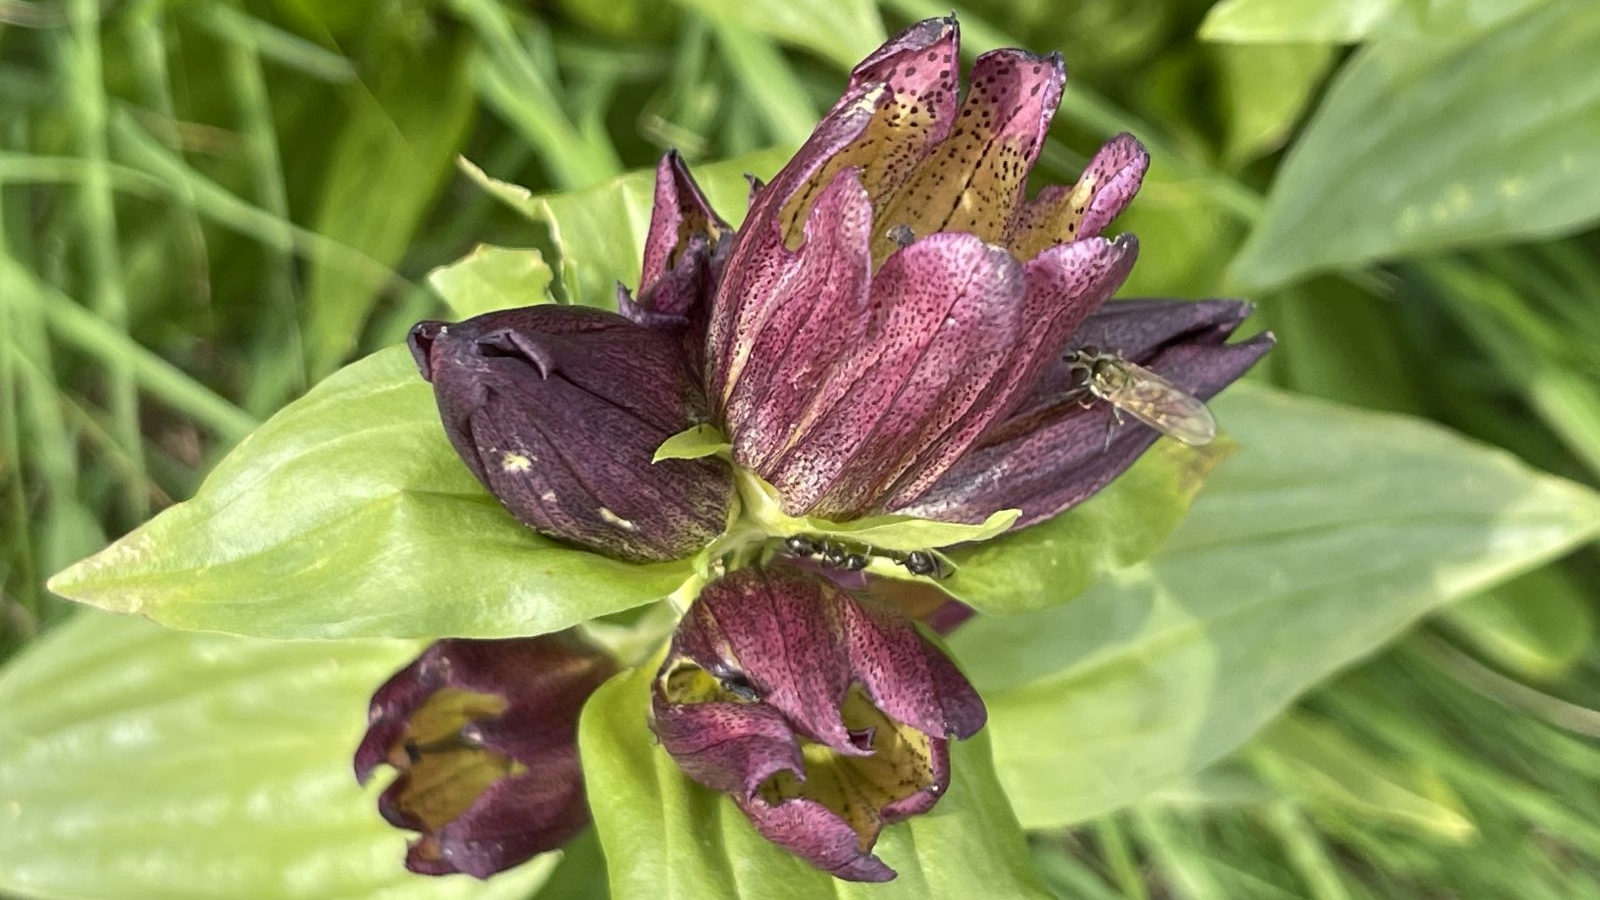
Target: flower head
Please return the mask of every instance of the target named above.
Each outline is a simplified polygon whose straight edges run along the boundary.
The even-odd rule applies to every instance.
[[[409,342],[424,377],[432,382],[446,433],[468,467],[515,517],[538,531],[624,559],[640,561],[672,559],[691,555],[724,528],[732,495],[731,472],[715,459],[651,461],[656,448],[668,437],[705,418],[705,403],[682,352],[682,329],[642,327],[621,316],[594,309],[548,305],[493,312],[454,325],[426,320],[413,328]]]
[[[422,834],[409,846],[406,867],[422,874],[467,873],[483,878],[565,843],[588,823],[576,742],[577,717],[587,697],[617,669],[609,657],[567,632],[533,638],[495,641],[440,640],[381,687],[372,698],[367,733],[355,755],[356,777],[364,784],[379,766],[387,763],[401,773],[379,798],[379,810],[391,824]]]
[[[1134,195],[1148,162],[1142,146],[1124,134],[1102,149],[1074,188],[1047,190],[1028,203],[1024,187],[1061,94],[1065,71],[1059,58],[1003,49],[978,58],[965,98],[957,98],[958,33],[954,20],[929,20],[907,29],[854,69],[849,89],[797,155],[758,195],[728,259],[712,313],[708,343],[708,390],[733,445],[733,459],[779,489],[787,512],[841,520],[907,506],[928,490],[995,422],[1020,403],[1062,352],[1072,331],[1119,287],[1133,264],[1137,245],[1129,235],[1107,240],[1099,233]]]
[[[852,595],[823,578],[792,567],[742,569],[710,584],[684,617],[657,679],[653,699],[654,729],[685,773],[706,786],[729,793],[764,836],[826,870],[848,880],[883,881],[895,873],[870,851],[882,826],[929,810],[950,786],[948,739],[969,737],[982,727],[986,716],[982,701],[954,665],[920,635],[912,622],[897,610]]]
[[[709,205],[676,154],[661,161],[637,296],[619,287],[617,315],[567,305],[508,310],[453,325],[424,321],[410,338],[422,375],[433,383],[446,432],[467,465],[515,516],[539,531],[615,557],[645,562],[698,555],[695,585],[710,579],[681,621],[652,688],[652,726],[685,775],[731,798],[768,839],[841,878],[875,882],[895,875],[871,850],[882,827],[930,809],[951,785],[948,742],[978,732],[987,714],[974,689],[910,618],[947,631],[973,613],[921,576],[938,568],[927,535],[954,544],[1045,521],[1103,488],[1159,436],[1141,423],[1113,428],[1116,407],[1074,362],[1092,346],[1125,375],[1140,366],[1191,406],[1237,379],[1272,346],[1270,334],[1228,344],[1250,308],[1239,301],[1108,300],[1128,276],[1138,248],[1133,237],[1102,234],[1136,193],[1149,162],[1143,146],[1126,134],[1101,147],[1075,185],[1025,191],[1064,86],[1061,59],[1002,49],[979,57],[962,97],[956,22],[937,18],[907,28],[855,68],[847,91],[792,160],[753,196],[748,218],[736,236]],[[484,740],[488,723],[513,723],[521,694],[584,696],[605,674],[534,662],[503,673],[515,690],[497,695],[494,682],[430,675],[421,660],[374,697],[374,726],[357,759],[363,776],[385,758],[405,773],[383,800],[390,820],[422,832],[412,867],[483,872],[502,862],[468,841],[480,818],[519,836],[502,792],[546,790],[517,797],[528,835],[504,840],[520,854],[551,845],[582,821],[566,780],[527,782],[533,771],[575,771],[569,728],[539,752]],[[908,575],[886,579],[836,537],[865,534]],[[429,653],[500,656],[489,644],[444,641]],[[665,450],[662,442],[703,422],[720,427],[728,445],[699,428]],[[774,557],[776,537],[797,557],[821,548],[816,564]],[[813,548],[805,531],[835,529]],[[847,524],[883,512],[904,517]],[[568,728],[565,706],[549,720]]]

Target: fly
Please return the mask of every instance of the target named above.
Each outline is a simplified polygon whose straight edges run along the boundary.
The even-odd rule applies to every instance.
[[[1063,359],[1073,371],[1083,373],[1083,382],[1075,391],[1089,394],[1113,405],[1114,424],[1121,424],[1121,413],[1125,412],[1159,432],[1191,446],[1205,445],[1215,439],[1216,429],[1215,420],[1205,403],[1156,373],[1123,358],[1115,352],[1103,352],[1092,346],[1070,352]],[[1107,446],[1112,438],[1108,431]]]

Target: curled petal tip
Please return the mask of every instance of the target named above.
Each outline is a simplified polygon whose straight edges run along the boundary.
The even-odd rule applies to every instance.
[[[414,325],[408,334],[407,345],[423,379],[432,382],[432,370],[431,353],[434,342],[445,330],[447,324],[434,320],[424,320]]]

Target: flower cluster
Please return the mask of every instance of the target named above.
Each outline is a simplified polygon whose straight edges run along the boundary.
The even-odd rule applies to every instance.
[[[950,786],[948,743],[979,731],[986,715],[976,691],[912,621],[957,622],[928,578],[931,556],[896,555],[919,590],[877,589],[883,577],[808,559],[818,548],[773,521],[849,522],[886,512],[948,523],[980,524],[1009,509],[1017,529],[1054,517],[1103,488],[1160,436],[1152,427],[1112,427],[1117,406],[1089,388],[1074,351],[1101,355],[1198,405],[1237,378],[1270,348],[1271,336],[1227,343],[1250,309],[1242,301],[1108,300],[1130,273],[1138,242],[1102,233],[1136,194],[1149,160],[1132,136],[1118,135],[1095,155],[1076,184],[1024,193],[1065,82],[1060,58],[1004,49],[979,56],[961,96],[957,23],[939,18],[911,26],[858,65],[842,97],[791,161],[756,193],[737,233],[716,214],[675,154],[661,162],[638,294],[620,290],[617,313],[565,305],[493,312],[458,324],[421,322],[409,339],[423,377],[433,383],[444,430],[466,464],[512,515],[539,532],[607,556],[640,562],[699,556],[710,580],[684,614],[649,696],[638,700],[685,776],[729,796],[767,838],[845,880],[884,881],[895,873],[871,852],[881,827],[930,809]],[[363,779],[384,760],[402,772],[381,803],[393,823],[422,833],[407,862],[415,871],[489,874],[560,844],[585,821],[572,723],[586,696],[617,667],[598,650],[567,634],[504,642],[443,641],[378,692],[356,767]],[[653,461],[663,442],[699,425],[726,437],[723,453]],[[838,563],[865,559],[840,548]]]

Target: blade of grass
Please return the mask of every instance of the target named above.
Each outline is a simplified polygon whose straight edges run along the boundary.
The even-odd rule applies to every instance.
[[[1519,297],[1508,285],[1477,268],[1443,258],[1421,258],[1410,264],[1448,297],[1443,308],[1464,327],[1497,364],[1497,370],[1517,388],[1546,425],[1595,475],[1600,476],[1600,395],[1591,382],[1553,358],[1552,350],[1563,342],[1560,334],[1554,333],[1537,318],[1528,314]]]
[[[249,350],[251,376],[243,406],[259,417],[279,407],[286,398],[303,393],[307,385],[305,352],[299,326],[299,305],[293,274],[293,263],[288,246],[289,203],[278,150],[278,140],[256,42],[256,32],[238,20],[243,16],[223,13],[217,30],[221,38],[225,78],[240,119],[245,162],[250,174],[253,201],[276,219],[273,239],[263,242],[265,278],[262,290],[266,314],[257,320],[258,333]],[[214,22],[222,5],[206,5]]]
[[[1110,869],[1114,883],[1128,900],[1150,900],[1150,896],[1122,827],[1115,817],[1107,816],[1094,822],[1090,829],[1099,846],[1100,852]]]
[[[10,257],[0,257],[0,278],[13,287],[9,295],[18,308],[42,318],[58,338],[97,359],[117,358],[124,362],[131,377],[153,397],[207,428],[228,444],[238,441],[257,425],[257,420],[156,354],[135,342],[124,332],[76,303],[53,287],[40,281]]]
[[[131,178],[154,189],[170,193],[175,183],[186,182],[192,190],[197,207],[209,218],[237,232],[275,246],[285,246],[309,260],[325,262],[369,278],[382,279],[402,287],[414,286],[393,270],[360,251],[284,220],[240,198],[188,166],[147,133],[125,111],[115,110],[111,117],[111,133],[117,147],[133,164],[144,167],[149,173],[128,169]],[[80,177],[81,173],[70,173],[70,177]],[[61,169],[58,162],[51,170]]]
[[[255,17],[231,5],[220,3],[186,4],[182,10],[196,24],[222,41],[238,46],[248,46],[262,57],[315,79],[332,84],[348,82],[358,77],[355,66],[343,56]]]
[[[719,47],[741,89],[748,97],[770,129],[771,143],[798,146],[808,138],[818,118],[818,112],[792,68],[769,38],[724,18],[712,21]]]
[[[1168,814],[1148,807],[1136,807],[1131,814],[1134,828],[1149,857],[1177,889],[1174,894],[1192,900],[1228,900],[1228,895],[1208,869],[1203,854],[1197,853]]]
[[[624,167],[609,140],[587,137],[572,123],[549,79],[524,46],[504,8],[492,0],[450,0],[450,8],[474,29],[487,52],[477,63],[478,85],[484,101],[539,149],[540,155],[557,187],[574,188],[597,184],[620,174]]]
[[[107,161],[107,100],[103,86],[98,4],[93,0],[68,0],[69,37],[62,39],[61,55],[64,64],[63,83],[69,85],[69,109],[79,155],[86,159],[86,177],[77,195],[87,274],[87,293],[90,307],[113,327],[127,328],[127,302],[123,287],[113,195],[105,168]],[[112,418],[112,431],[126,452],[137,460],[142,454],[138,401],[134,380],[126,358],[111,356],[102,360],[107,374],[108,405]],[[148,500],[131,482],[123,493],[123,504],[132,520],[142,520],[148,512]]]
[[[1313,900],[1353,900],[1345,886],[1337,868],[1332,862],[1320,838],[1292,803],[1286,801],[1272,804],[1265,811],[1265,824],[1281,843],[1292,866],[1310,891]]]
[[[132,58],[145,101],[163,122],[174,123],[177,118],[171,87],[171,75],[167,62],[167,50],[178,41],[176,35],[167,28],[165,18],[165,0],[142,0],[122,17],[122,36]],[[197,301],[203,303],[209,298],[210,276],[204,233],[192,192],[187,183],[177,183],[173,197],[168,198],[167,227],[181,256],[177,263],[178,269],[193,276],[182,280],[193,287]],[[175,151],[181,144],[174,128],[173,132],[164,136],[167,145]],[[122,189],[114,176],[112,182],[114,188]]]

